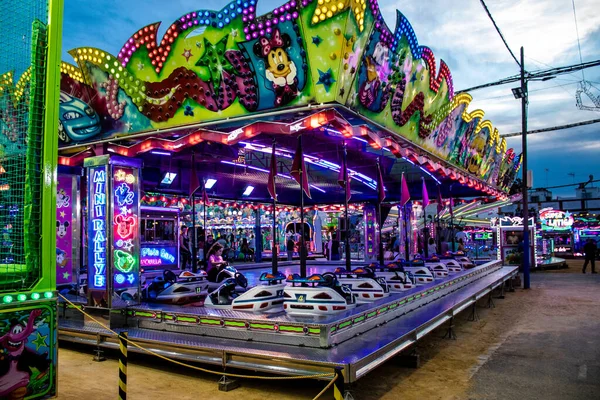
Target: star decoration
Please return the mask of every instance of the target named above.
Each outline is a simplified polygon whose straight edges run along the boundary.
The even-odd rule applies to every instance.
[[[128,132],[132,130],[132,123],[128,121],[124,125],[125,128]]]
[[[335,4],[322,4],[319,1],[319,6],[316,7],[312,18],[312,23],[316,24],[339,14],[349,8],[351,9],[357,24],[360,32],[362,32],[364,28],[364,19],[366,7],[366,0],[338,0],[333,2]]]
[[[46,340],[48,337],[48,335],[42,335],[38,332],[36,332],[36,337],[32,342],[36,347],[36,351],[39,351],[40,347],[44,347],[43,346],[47,347],[48,345],[46,341]]]
[[[144,64],[141,62],[140,61],[137,65],[138,70],[140,71],[144,69]]]
[[[132,239],[127,239],[129,240],[124,241],[123,248],[124,249],[127,251],[131,251],[131,250],[134,246],[133,242],[132,244]]]
[[[120,182],[125,180],[126,174],[122,169],[119,169],[115,174],[115,180]]]
[[[193,56],[191,49],[184,49],[184,53],[183,51],[182,56],[186,58],[186,62],[189,62],[189,58]]]
[[[225,35],[221,40],[214,44],[204,38],[204,42],[205,52],[195,65],[198,66],[207,67],[211,83],[213,83],[215,92],[217,91],[221,84],[223,71],[226,71],[233,75],[234,71],[234,68],[225,56],[227,42],[228,40],[228,35]]]
[[[339,96],[344,96],[345,92],[345,89],[343,88],[341,88],[339,92]]]
[[[414,83],[417,79],[416,77],[416,73],[417,72],[413,73],[410,79],[410,82],[414,84]]]
[[[70,275],[68,272],[64,272],[63,275],[63,279],[69,279]]]
[[[61,218],[65,218],[65,211],[62,211],[59,213]]]
[[[120,208],[120,212],[122,215],[126,215],[132,210],[129,210],[127,206],[124,206]]]
[[[319,84],[323,85],[326,91],[329,92],[329,90],[332,84],[336,82],[336,81],[333,77],[332,71],[331,68],[327,70],[329,71],[324,72],[318,69],[319,77],[317,84]]]
[[[320,36],[316,35],[318,36],[313,36],[312,39],[312,43],[316,45],[317,47],[321,44],[322,40]]]

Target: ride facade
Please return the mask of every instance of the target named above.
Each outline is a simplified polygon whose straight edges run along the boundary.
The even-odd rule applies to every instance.
[[[420,45],[408,20],[398,11],[395,31],[389,30],[376,1],[290,1],[264,15],[256,14],[256,0],[233,0],[218,10],[192,10],[171,23],[162,37],[158,36],[160,22],[144,26],[127,38],[118,53],[90,47],[71,49],[74,63],[61,63],[61,97],[58,127],[60,178],[57,235],[64,245],[57,260],[56,272],[73,269],[61,284],[77,286],[60,316],[61,339],[91,341],[109,347],[114,339],[97,330],[90,319],[79,316],[78,306],[116,330],[129,326],[129,336],[142,343],[158,342],[183,358],[202,347],[205,355],[215,354],[218,340],[227,340],[227,361],[268,370],[272,363],[302,370],[303,363],[316,368],[343,367],[347,381],[358,380],[386,357],[386,351],[408,345],[407,335],[423,335],[469,305],[475,297],[505,283],[517,270],[495,261],[470,269],[440,259],[412,260],[366,270],[363,265],[381,258],[381,227],[392,206],[401,201],[403,244],[408,253],[413,221],[408,218],[407,201],[421,196],[421,188],[457,197],[491,196],[504,201],[521,163],[481,110],[467,110],[472,97],[465,93],[455,94],[449,67],[442,60],[438,66],[431,48]],[[246,239],[255,254],[271,254],[273,270],[251,280],[235,269],[220,282],[208,282],[200,272],[146,276],[142,270],[151,264],[176,265],[186,250],[176,238],[182,221],[192,227],[192,241],[204,241],[203,258],[210,262],[209,235]],[[330,273],[307,273],[306,258],[317,249],[324,220],[321,209],[336,204],[337,242],[343,242],[347,268]],[[287,234],[294,237],[301,267],[284,277],[276,265]],[[402,334],[388,323],[427,304],[442,304],[443,312],[419,313],[418,326]],[[360,333],[386,331],[364,348],[354,338]],[[204,301],[181,309],[176,292],[195,301],[198,294]],[[363,248],[352,245],[350,226],[363,232]],[[164,243],[146,242],[151,227],[154,240],[159,225]],[[315,349],[298,364],[300,345]],[[81,191],[79,207],[69,208],[66,198],[75,199]],[[319,351],[346,343],[338,354]],[[242,349],[236,339],[252,340]],[[80,280],[74,280],[80,265],[84,267]],[[350,259],[364,259],[357,269]],[[215,363],[213,355],[201,359]]]

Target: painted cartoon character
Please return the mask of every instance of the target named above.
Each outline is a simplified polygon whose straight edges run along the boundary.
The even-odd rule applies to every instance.
[[[290,57],[286,49],[291,46],[291,40],[288,34],[281,34],[279,29],[274,29],[271,38],[264,36],[260,37],[254,45],[253,50],[256,56],[262,58],[265,64],[265,78],[271,82],[275,93],[275,106],[281,106],[286,104],[293,100],[297,96],[298,88],[297,68],[294,62]]]
[[[59,238],[63,238],[67,233],[67,229],[70,225],[71,224],[67,221],[62,222],[58,221],[56,222],[57,234]]]
[[[386,64],[389,60],[389,50],[387,46],[380,41],[381,42],[377,42],[375,49],[373,53],[373,59],[378,65],[382,66]]]
[[[471,144],[471,149],[475,150],[479,155],[483,155],[483,154],[487,140],[486,134],[484,130],[481,130],[477,135]]]
[[[32,373],[32,367],[41,372],[38,378],[43,377],[49,369],[48,353],[39,354],[26,347],[28,337],[36,330],[35,319],[41,315],[42,310],[36,309],[31,311],[26,326],[15,319],[11,320],[9,331],[0,338],[0,398],[14,400],[23,400],[28,393],[27,387],[30,381]]]
[[[57,266],[62,268],[66,266],[68,260],[67,259],[67,255],[65,251],[59,248],[56,248],[56,262]]]
[[[359,99],[362,105],[368,108],[373,104],[377,96],[377,92],[381,84],[377,70],[377,65],[373,58],[367,55],[366,60],[367,71],[366,74],[367,78],[360,88],[359,93]]]
[[[443,148],[450,133],[454,128],[454,123],[453,125],[454,120],[448,116],[442,123],[441,127],[438,129],[436,138],[435,139],[435,143],[436,147],[440,149]]]
[[[67,196],[65,191],[64,189],[60,189],[57,193],[56,207],[59,208],[67,207],[69,206],[70,196]]]

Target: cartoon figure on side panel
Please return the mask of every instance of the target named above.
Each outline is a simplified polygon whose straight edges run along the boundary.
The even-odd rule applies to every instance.
[[[59,208],[67,207],[69,206],[70,196],[66,195],[66,193],[64,189],[60,189],[57,193],[56,207]]]
[[[56,248],[56,264],[61,268],[65,267],[68,261],[66,252],[60,248]]]
[[[279,29],[274,29],[271,38],[264,36],[260,37],[254,45],[253,50],[256,56],[260,57],[264,60],[266,72],[265,73],[267,80],[271,82],[275,93],[275,106],[281,106],[286,104],[293,100],[297,95],[298,88],[297,67],[286,50],[291,44],[291,40],[288,34],[281,34]]]
[[[14,400],[23,400],[28,393],[27,387],[29,384],[33,373],[33,369],[37,369],[40,373],[35,379],[43,378],[48,371],[50,363],[48,359],[48,353],[39,354],[26,347],[29,336],[36,330],[38,325],[35,324],[35,319],[42,314],[42,310],[36,309],[31,311],[28,319],[26,325],[16,319],[12,319],[8,331],[0,339],[0,398]]]
[[[67,233],[67,229],[70,225],[71,224],[67,221],[62,222],[58,221],[56,223],[57,234],[59,238],[63,238]]]

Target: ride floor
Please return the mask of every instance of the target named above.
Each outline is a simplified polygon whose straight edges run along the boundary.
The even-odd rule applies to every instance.
[[[498,262],[493,262],[408,291],[368,304],[362,305],[350,311],[323,317],[291,317],[282,312],[263,315],[229,311],[209,310],[203,307],[182,307],[162,305],[144,305],[124,310],[120,327],[113,326],[115,331],[126,330],[131,338],[160,352],[181,359],[233,367],[266,371],[283,374],[292,373],[303,374],[319,371],[331,371],[332,366],[344,368],[346,380],[350,382],[358,379],[381,363],[410,346],[433,329],[448,321],[505,282],[517,273],[517,267],[501,267]],[[59,338],[107,347],[118,347],[116,339],[103,329],[85,321],[63,318],[59,322]]]

